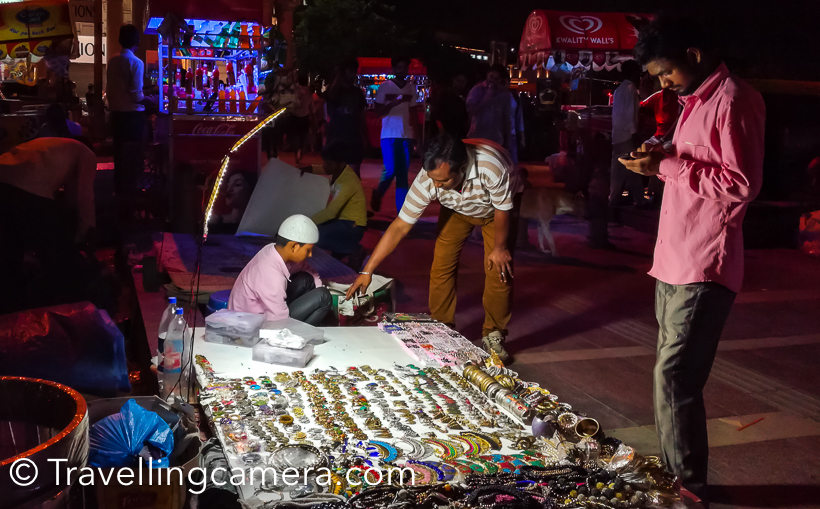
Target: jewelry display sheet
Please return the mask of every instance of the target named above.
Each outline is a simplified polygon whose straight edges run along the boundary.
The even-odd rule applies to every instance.
[[[485,351],[475,345],[466,338],[446,325],[439,322],[426,322],[404,321],[393,323],[380,323],[379,328],[392,336],[418,360],[428,365],[447,366],[459,366],[468,362],[481,363],[489,356]]]
[[[339,432],[347,433],[348,446],[342,454],[363,456],[378,468],[382,460],[417,471],[421,482],[428,481],[431,468],[455,468],[461,473],[512,470],[523,464],[543,465],[563,457],[562,446],[539,440],[539,450],[535,450],[536,441],[525,427],[487,398],[450,368],[425,371],[414,366],[396,366],[392,369],[374,369],[367,366],[345,368],[341,370],[309,370],[267,375],[235,377],[210,373],[208,360],[200,356],[196,368],[201,387],[200,400],[225,450],[231,467],[247,469],[271,465],[272,454],[283,446],[298,444],[320,448],[340,439]],[[240,487],[243,496],[270,500],[278,492],[288,491],[280,485],[263,487],[261,480]],[[346,429],[335,433],[322,426],[329,418]],[[415,465],[407,461],[424,461],[430,465]],[[325,409],[315,405],[323,397]],[[442,460],[453,462],[460,467],[445,464]],[[396,453],[405,459],[396,463]]]
[[[594,435],[600,430],[598,423],[536,384],[522,381],[515,372],[502,366],[438,367],[431,356],[417,362],[409,350],[374,327],[324,329],[327,343],[316,346],[314,359],[302,369],[252,361],[248,348],[207,343],[197,334],[194,349],[201,404],[225,450],[230,466],[248,471],[254,464],[261,468],[300,464],[304,466],[331,465],[335,476],[324,492],[351,490],[344,480],[344,470],[359,460],[370,460],[374,469],[410,466],[419,488],[469,482],[471,478],[493,483],[534,475],[529,469],[540,469],[542,488],[558,480],[552,489],[562,493],[557,501],[565,505],[572,498],[588,496],[598,509],[670,505],[679,499],[671,474],[666,473],[657,457],[643,457],[617,439]],[[313,494],[318,486],[264,486],[260,479],[237,486],[241,498],[268,502]],[[331,441],[334,427],[348,435],[347,445],[331,449],[323,446]],[[369,490],[350,499],[354,509],[370,508]],[[582,474],[598,488],[576,490],[574,483]],[[610,465],[617,464],[619,485],[611,483]],[[529,427],[515,415],[537,416]],[[482,426],[494,416],[499,427]],[[333,418],[330,428],[316,420]],[[643,479],[641,485],[622,479]],[[368,471],[359,481],[371,479]],[[647,471],[653,475],[647,484]]]

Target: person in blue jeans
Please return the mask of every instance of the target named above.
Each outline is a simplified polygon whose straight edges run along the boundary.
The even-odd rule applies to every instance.
[[[411,58],[402,55],[393,57],[391,62],[393,70],[394,78],[386,81],[378,88],[376,95],[376,113],[382,118],[381,145],[384,167],[380,182],[373,194],[371,202],[372,210],[379,212],[382,198],[395,178],[396,182],[396,211],[401,209],[408,191],[408,175],[411,149],[415,139],[411,117],[416,114],[417,100],[416,84],[407,80]]]

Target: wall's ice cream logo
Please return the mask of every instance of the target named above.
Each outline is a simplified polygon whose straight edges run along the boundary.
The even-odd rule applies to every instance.
[[[600,18],[592,16],[578,16],[564,15],[559,18],[560,23],[568,30],[577,34],[584,35],[588,33],[593,33],[599,30],[603,24]]]

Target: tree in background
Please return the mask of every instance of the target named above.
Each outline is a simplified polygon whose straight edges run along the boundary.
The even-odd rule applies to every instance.
[[[411,53],[415,34],[402,28],[389,18],[394,8],[378,0],[309,0],[306,7],[296,12],[295,42],[298,67],[303,71],[324,76],[330,76],[340,61],[346,57],[388,57],[397,52],[404,51]]]

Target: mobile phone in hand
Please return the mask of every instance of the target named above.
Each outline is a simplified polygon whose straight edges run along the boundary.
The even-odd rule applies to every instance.
[[[630,154],[632,153],[625,153],[618,156],[618,159],[630,160],[634,160],[637,159]]]

